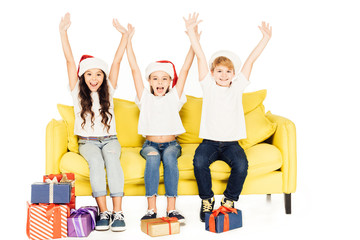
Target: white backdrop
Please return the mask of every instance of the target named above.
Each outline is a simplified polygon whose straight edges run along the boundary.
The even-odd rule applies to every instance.
[[[1,228],[6,227],[15,240],[25,238],[24,231],[26,209],[25,202],[30,199],[30,183],[41,180],[45,170],[45,127],[52,118],[59,119],[56,103],[71,105],[65,62],[61,47],[58,25],[61,17],[67,12],[71,13],[72,24],[68,32],[69,38],[76,61],[84,54],[94,55],[107,61],[110,65],[122,35],[112,26],[112,18],[118,18],[122,26],[132,22],[136,29],[133,44],[140,68],[144,70],[149,62],[162,59],[173,60],[179,72],[190,44],[185,32],[185,27],[182,17],[195,11],[199,13],[204,22],[200,24],[202,46],[207,57],[221,48],[235,51],[244,61],[262,36],[257,26],[264,20],[273,25],[273,37],[253,68],[247,92],[263,89],[269,90],[264,107],[274,113],[291,119],[297,126],[298,168],[298,188],[294,196],[309,211],[309,218],[323,230],[325,235],[335,232],[355,233],[357,224],[350,218],[359,216],[358,178],[358,150],[360,131],[359,96],[358,92],[360,43],[359,29],[360,17],[356,1],[272,1],[258,0],[248,1],[214,0],[200,1],[189,0],[173,1],[129,1],[44,1],[13,1],[1,5],[0,14],[1,33],[0,42],[2,91],[0,95],[1,112],[1,150],[2,171],[1,178]],[[127,60],[125,55],[121,64],[118,87],[114,97],[134,100],[135,92]],[[197,65],[195,60],[185,87],[186,94],[199,97],[203,96],[197,78]],[[316,219],[311,215],[316,213]]]

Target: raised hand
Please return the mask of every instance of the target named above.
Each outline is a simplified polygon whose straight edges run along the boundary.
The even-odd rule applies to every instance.
[[[189,14],[189,18],[187,19],[186,19],[183,17],[187,29],[192,28],[193,28],[195,33],[198,40],[200,40],[200,36],[202,32],[199,33],[198,30],[198,24],[203,20],[197,21],[199,14],[193,13],[193,15]],[[185,32],[188,36],[188,31],[186,31]]]
[[[185,25],[188,32],[190,29],[194,29],[197,33],[197,27],[200,22],[202,22],[202,20],[197,21],[199,14],[200,13],[194,13],[191,15],[190,13],[187,20],[184,16],[183,18],[185,22]]]
[[[125,33],[125,35],[129,33],[128,32],[125,27],[122,26],[117,19],[114,18],[113,21],[113,25],[116,29],[117,30],[122,34],[124,35]]]
[[[135,26],[134,28],[131,24],[127,24],[129,25],[126,27],[128,27],[127,31],[129,36],[129,40],[131,40],[135,32]]]
[[[264,38],[266,38],[270,39],[272,35],[272,27],[268,24],[270,23],[266,23],[263,21],[261,26],[258,26],[263,35]]]
[[[64,17],[61,18],[61,23],[60,21],[59,28],[60,32],[64,31],[68,31],[66,30],[70,27],[71,23],[70,18],[70,14],[68,13],[66,13]]]

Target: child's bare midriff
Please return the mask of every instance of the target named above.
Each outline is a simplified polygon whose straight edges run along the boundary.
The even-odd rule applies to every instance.
[[[175,135],[167,135],[163,136],[146,136],[146,139],[153,142],[161,143],[173,141],[175,140]]]

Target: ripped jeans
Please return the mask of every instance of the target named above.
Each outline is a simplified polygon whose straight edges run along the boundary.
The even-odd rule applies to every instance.
[[[146,166],[144,176],[146,193],[146,197],[156,196],[159,184],[159,172],[160,162],[163,161],[164,173],[165,195],[167,197],[177,197],[178,181],[179,177],[179,173],[178,168],[177,159],[181,154],[181,147],[176,140],[169,142],[162,143],[158,143],[146,140],[140,152],[141,156],[146,159]]]
[[[93,197],[107,196],[106,183],[106,175],[107,175],[108,184],[110,192],[110,197],[119,197],[124,196],[124,176],[120,161],[121,147],[116,136],[112,136],[103,140],[89,140],[79,139],[79,152],[85,159],[88,163],[90,171],[90,181],[92,192]],[[105,172],[105,166],[106,168],[106,174]]]

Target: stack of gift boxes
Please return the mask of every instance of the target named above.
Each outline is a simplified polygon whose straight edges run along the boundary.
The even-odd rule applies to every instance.
[[[72,237],[87,237],[95,227],[95,223],[98,213],[97,207],[82,207],[75,211],[75,176],[71,173],[66,173],[62,174],[57,174],[45,175],[42,182],[31,184],[31,204],[28,203],[27,227],[26,228],[29,239],[39,240]]]
[[[96,219],[98,215],[98,208],[93,206],[91,207],[81,207],[75,211],[75,176],[71,173],[59,174],[44,175],[43,182],[31,184],[31,204],[28,202],[27,231],[28,237],[33,240],[40,240],[73,237],[87,237],[95,227]],[[225,232],[229,230],[242,227],[242,214],[240,210],[233,208],[227,208],[222,206],[211,213],[206,213],[205,218],[205,229],[212,232],[218,233]],[[159,236],[176,234],[180,232],[180,224],[176,218],[156,218],[156,219],[141,220],[141,230],[150,236]]]

